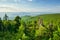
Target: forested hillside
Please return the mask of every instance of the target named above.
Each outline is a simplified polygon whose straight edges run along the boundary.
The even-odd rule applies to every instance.
[[[3,21],[0,17],[0,40],[60,40],[60,14],[48,14],[35,16],[31,17],[33,16],[22,16],[24,17],[17,16],[13,19],[15,20],[9,20],[9,17],[6,13],[4,17],[3,16]]]

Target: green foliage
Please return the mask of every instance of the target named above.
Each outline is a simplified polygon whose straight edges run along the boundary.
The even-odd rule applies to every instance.
[[[6,13],[3,19],[5,20],[8,20],[8,17]]]
[[[6,13],[4,19],[5,20],[1,20],[1,17],[0,20],[0,40],[60,40],[60,14],[52,14],[48,15],[47,13],[47,15],[43,15],[31,17],[32,16],[26,16],[22,17],[16,16],[14,20],[8,20],[8,17]],[[54,17],[53,18],[53,16],[54,16]],[[41,19],[43,20],[40,20]]]
[[[20,20],[22,19],[18,16],[16,16],[14,20],[16,22],[15,25],[15,31],[16,33],[18,28],[19,29],[20,24],[21,26]]]
[[[0,17],[0,31],[4,30],[3,29],[3,23]]]

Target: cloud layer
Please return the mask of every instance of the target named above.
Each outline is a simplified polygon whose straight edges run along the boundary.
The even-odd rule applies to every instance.
[[[19,8],[17,5],[13,5],[3,4],[1,5],[0,6],[0,12],[60,12],[60,6],[57,6],[53,8],[54,7],[50,8],[45,7],[43,8],[31,8],[25,7],[23,6],[22,8],[22,4]]]
[[[50,6],[46,4],[45,5],[43,5],[44,4],[44,2],[42,2],[43,4],[40,4],[40,2],[39,3],[38,2],[35,2],[34,0],[0,0],[0,12],[60,12],[60,5],[55,6],[51,4]],[[38,0],[35,0],[38,1]],[[33,2],[34,1],[34,2]],[[5,2],[6,2],[6,3]],[[42,6],[43,5],[43,6]],[[47,5],[47,6],[46,5]]]

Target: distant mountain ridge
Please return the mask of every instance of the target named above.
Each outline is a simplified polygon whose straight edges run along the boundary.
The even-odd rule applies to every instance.
[[[12,19],[16,16],[20,16],[21,17],[26,16],[24,17],[29,16],[37,16],[41,15],[39,16],[44,15],[50,14],[48,15],[53,14],[60,14],[60,13],[56,13],[44,12],[0,12],[0,17],[3,18],[6,13],[9,17],[9,19]]]
[[[51,21],[55,21],[54,22],[60,21],[60,13],[56,14],[46,14],[34,16],[33,17],[29,16],[23,16],[22,19],[23,20],[25,21],[34,20],[38,21],[39,17],[43,19],[45,21],[49,21],[47,20]]]

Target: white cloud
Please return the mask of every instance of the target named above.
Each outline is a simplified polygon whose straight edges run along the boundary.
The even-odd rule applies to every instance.
[[[0,0],[0,2],[4,2],[9,0]]]
[[[14,2],[20,2],[22,0],[14,0]]]
[[[46,8],[48,7],[43,8],[39,7],[41,8],[33,8],[25,7],[22,5],[18,6],[20,5],[15,5],[11,4],[13,5],[5,4],[0,4],[0,12],[60,12],[60,6],[55,7],[53,8],[54,7],[50,8]]]
[[[7,5],[4,4],[0,5],[0,12],[18,12],[19,11],[18,8],[12,5]]]
[[[20,0],[0,0],[0,2],[17,2],[15,3],[22,1]]]
[[[31,9],[30,8],[22,7],[24,6],[19,7],[15,5],[13,5],[1,4],[0,7],[0,12],[30,12]]]
[[[48,12],[55,12],[59,13],[60,11],[60,6],[54,6],[56,7],[49,8]]]
[[[30,1],[34,1],[32,0],[27,0]]]

